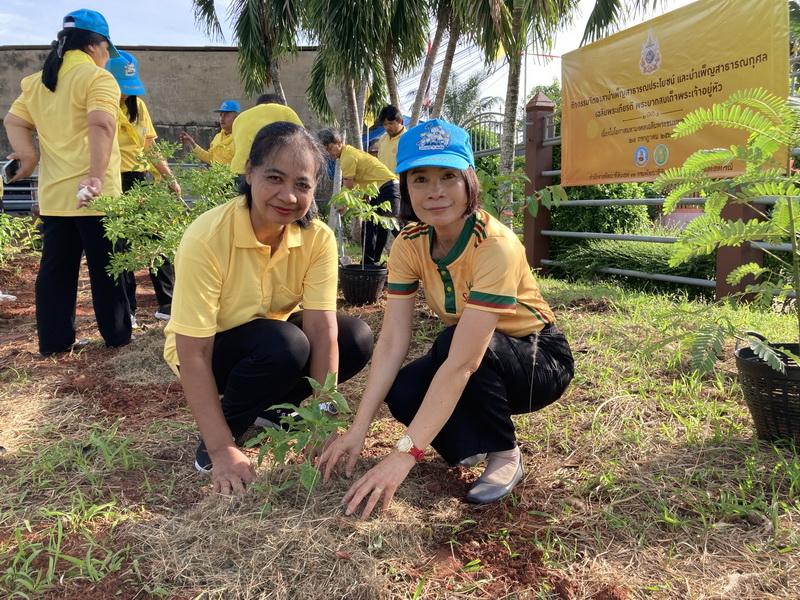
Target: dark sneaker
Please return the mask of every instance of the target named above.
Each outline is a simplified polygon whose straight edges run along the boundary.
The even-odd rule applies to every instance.
[[[194,465],[197,471],[204,473],[209,473],[212,469],[212,462],[210,456],[207,451],[204,443],[201,439],[197,447],[195,455],[195,461]]]
[[[158,309],[154,314],[154,317],[157,319],[166,321],[170,320],[171,316],[171,305],[161,305]]]

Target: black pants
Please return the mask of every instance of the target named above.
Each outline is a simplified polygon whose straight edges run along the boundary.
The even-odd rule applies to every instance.
[[[35,287],[37,332],[40,352],[46,354],[68,351],[75,340],[75,313],[81,256],[85,252],[89,273],[93,306],[99,331],[108,346],[119,346],[129,343],[131,336],[131,322],[124,291],[106,271],[112,249],[112,243],[106,238],[100,216],[72,217],[42,216],[43,250]]]
[[[479,453],[509,450],[515,446],[515,431],[511,415],[536,411],[557,400],[563,393],[574,374],[573,359],[566,338],[555,326],[549,326],[539,333],[535,369],[533,365],[534,336],[516,338],[495,332],[478,370],[470,378],[451,416],[431,445],[452,466],[462,459]],[[428,354],[410,363],[401,369],[385,400],[393,416],[405,425],[409,425],[416,414],[438,369],[448,356],[455,329],[452,325],[444,330],[437,338]]]
[[[148,270],[159,307],[171,307],[175,276],[173,266],[170,261],[166,260],[154,273]],[[137,285],[134,272],[124,272],[121,276],[122,284],[126,295],[131,315],[137,311],[136,291]],[[147,175],[143,172],[122,172],[122,188],[123,192],[130,190],[136,182],[144,180]],[[115,247],[115,252],[125,252],[128,247],[127,241],[121,240]]]
[[[306,378],[309,374],[311,348],[308,339],[301,329],[302,317],[302,311],[286,321],[258,319],[216,335],[213,348],[212,368],[219,394],[223,394],[222,405],[223,413],[234,437],[242,435],[264,409],[276,404],[289,403],[298,405],[313,392]],[[367,324],[359,319],[337,314],[338,330],[338,344],[340,361],[338,381],[343,382],[360,372],[371,357],[373,342],[372,332]]]
[[[362,241],[364,245],[364,264],[376,264],[379,262],[388,238],[389,230],[381,226],[368,222],[364,226],[362,232]],[[390,212],[381,212],[385,216],[399,217],[400,196],[399,183],[395,180],[390,180],[382,185],[379,189],[379,194],[375,197],[370,199],[370,205],[377,206],[387,200],[391,202],[391,207]]]

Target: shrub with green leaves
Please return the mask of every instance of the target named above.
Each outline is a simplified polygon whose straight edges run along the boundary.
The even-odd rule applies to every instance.
[[[41,247],[41,238],[39,232],[34,223],[30,218],[24,217],[17,217],[4,213],[0,213],[0,267],[2,267],[11,257],[20,252],[27,250],[39,250]]]
[[[399,221],[391,215],[391,202],[387,200],[377,205],[371,205],[368,199],[377,196],[379,191],[375,184],[370,184],[364,189],[351,189],[344,187],[330,199],[331,210],[338,209],[343,209],[345,217],[349,219],[358,219],[364,222],[368,222],[390,230],[399,228]],[[364,265],[366,237],[362,237],[361,264]]]
[[[751,263],[739,266],[726,279],[732,286],[746,283],[744,295],[765,309],[771,308],[776,297],[780,302],[800,295],[800,220],[800,176],[792,170],[787,148],[800,147],[800,118],[797,107],[761,88],[735,91],[728,99],[709,108],[699,108],[685,116],[672,133],[674,138],[687,137],[706,127],[721,127],[746,133],[746,142],[725,148],[700,149],[689,156],[681,167],[667,170],[657,179],[657,188],[669,192],[664,205],[665,214],[673,210],[681,198],[694,192],[705,196],[705,214],[688,225],[680,235],[671,262],[673,266],[684,264],[697,257],[709,255],[721,247],[736,247],[749,242],[790,243],[790,253],[766,251],[773,259],[770,265]],[[729,323],[719,322],[705,324],[688,332],[693,365],[699,370],[710,370],[720,352],[725,338],[734,336],[746,342],[755,354],[775,369],[784,372],[787,357],[800,364],[800,358],[787,349],[772,346],[762,339],[741,331]],[[722,209],[729,204],[744,204],[761,217],[744,221],[723,218]],[[709,172],[727,168],[733,165],[744,167],[741,173],[717,178]],[[756,202],[765,197],[775,198],[775,205],[769,212]],[[795,301],[798,335],[795,341],[800,343],[800,302]]]
[[[323,385],[310,377],[307,378],[313,390],[313,397],[298,407],[292,404],[279,404],[270,408],[291,412],[281,418],[281,429],[268,429],[246,443],[248,447],[261,445],[257,461],[260,466],[269,453],[276,464],[287,464],[297,457],[302,457],[300,468],[299,483],[310,491],[319,479],[319,472],[313,464],[310,450],[320,448],[330,437],[348,424],[347,418],[351,412],[346,399],[336,388],[336,376],[329,372]],[[294,481],[288,480],[285,485],[292,485]],[[332,412],[331,407],[336,407]]]
[[[117,197],[100,197],[92,203],[92,208],[105,213],[103,221],[107,238],[113,243],[127,239],[127,250],[113,253],[108,270],[114,277],[125,271],[134,271],[145,268],[155,270],[164,263],[165,259],[172,260],[185,230],[200,214],[231,199],[236,193],[234,175],[226,165],[215,163],[207,168],[177,168],[174,174],[181,186],[185,201],[176,197],[166,180],[137,182],[132,189]],[[170,158],[179,146],[175,144],[159,143],[153,152],[158,156]]]

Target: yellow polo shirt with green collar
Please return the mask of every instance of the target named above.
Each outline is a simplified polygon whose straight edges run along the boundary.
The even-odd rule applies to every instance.
[[[120,113],[118,121],[118,136],[121,158],[121,172],[141,172],[149,170],[150,165],[144,156],[145,149],[151,141],[155,141],[158,137],[148,110],[143,100],[137,96],[138,119],[135,123],[131,123],[127,109],[123,104],[120,108]]]
[[[88,176],[90,156],[88,134],[88,113],[95,111],[107,112],[117,119],[119,109],[120,89],[113,76],[106,70],[97,66],[87,54],[80,50],[70,50],[65,53],[58,75],[56,91],[52,92],[41,83],[42,72],[26,76],[21,82],[21,94],[10,107],[9,112],[34,126],[38,135],[40,154],[38,188],[38,197],[41,214],[45,216],[97,216],[103,213],[84,208],[78,210],[76,197],[79,183]],[[120,156],[118,144],[115,138],[104,178],[102,194],[110,196],[121,195]]]
[[[486,212],[480,210],[467,218],[459,238],[447,256],[437,261],[430,256],[435,234],[433,227],[423,223],[412,223],[405,227],[393,244],[388,263],[388,294],[390,298],[414,298],[421,282],[427,303],[447,326],[456,325],[466,307],[499,314],[496,330],[512,337],[524,337],[556,321],[552,311],[543,296],[527,262],[524,247],[512,231]]]
[[[354,179],[354,187],[365,188],[371,183],[379,187],[388,181],[397,179],[397,175],[387,167],[377,158],[350,145],[344,145],[339,159],[342,173],[342,179]]]
[[[175,334],[199,338],[206,338],[260,318],[285,320],[302,305],[303,309],[336,311],[338,257],[334,233],[323,223],[315,218],[305,229],[294,223],[288,225],[279,246],[274,250],[258,241],[253,230],[245,198],[240,196],[201,215],[187,229],[182,238],[175,260],[176,279],[174,289],[171,318],[165,330],[166,339],[163,357],[177,375],[178,358],[175,342]]]
[[[231,163],[231,170],[237,174],[244,174],[246,165],[254,139],[260,130],[267,125],[276,122],[288,122],[304,126],[296,112],[289,107],[279,104],[270,103],[255,106],[240,113],[234,121],[232,131],[234,150],[234,156]]]
[[[207,164],[216,163],[231,165],[235,152],[232,133],[228,134],[221,130],[212,140],[208,150],[204,149],[198,145],[192,151],[198,159]]]
[[[378,152],[377,157],[388,169],[394,173],[396,169],[398,145],[401,137],[407,131],[404,126],[397,135],[391,136],[387,133],[380,137],[378,143]]]

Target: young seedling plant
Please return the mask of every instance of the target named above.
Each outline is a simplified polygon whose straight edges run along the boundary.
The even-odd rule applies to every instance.
[[[313,450],[321,448],[330,437],[348,424],[347,418],[351,411],[346,399],[337,389],[335,374],[329,372],[324,383],[320,383],[311,377],[307,377],[313,391],[312,397],[301,406],[287,403],[274,405],[270,408],[280,411],[288,411],[280,419],[280,428],[267,429],[246,443],[247,447],[261,446],[257,460],[259,467],[263,462],[269,453],[276,464],[289,464],[295,457],[302,456],[303,460],[300,465],[299,483],[310,492],[321,475],[313,463]],[[289,479],[277,492],[292,485],[294,481]]]
[[[333,209],[343,209],[343,214],[348,217],[360,219],[364,222],[369,222],[385,229],[399,229],[399,221],[391,215],[391,204],[388,200],[376,205],[369,204],[368,198],[378,196],[378,187],[374,184],[370,184],[364,189],[360,188],[356,189],[343,188],[331,198],[330,204]],[[366,236],[362,236],[362,247],[361,266],[364,270]]]

